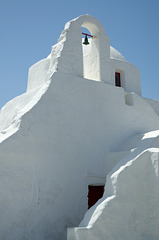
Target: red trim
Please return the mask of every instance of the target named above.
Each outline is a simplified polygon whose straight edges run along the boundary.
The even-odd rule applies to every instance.
[[[119,72],[115,72],[115,86],[121,87],[121,83],[120,74]],[[117,80],[116,76],[118,76],[118,78],[119,82],[117,84]]]
[[[82,32],[82,34],[93,38],[93,36]]]

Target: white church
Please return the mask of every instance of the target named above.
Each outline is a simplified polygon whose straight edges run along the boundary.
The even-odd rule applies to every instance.
[[[9,102],[1,109],[0,116],[0,239],[5,240],[139,240],[159,240],[159,101],[146,99],[141,96],[141,86],[140,73],[137,67],[128,62],[117,50],[110,46],[110,40],[100,22],[94,17],[87,15],[83,15],[66,23],[65,27],[60,36],[57,44],[52,47],[51,54],[46,58],[33,65],[29,70],[27,91]],[[90,34],[83,32],[83,28],[87,28]]]

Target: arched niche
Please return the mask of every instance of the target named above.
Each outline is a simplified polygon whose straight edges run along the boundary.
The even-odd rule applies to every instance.
[[[105,82],[109,82],[110,76],[110,42],[109,38],[106,34],[104,28],[100,22],[95,18],[89,15],[84,15],[72,20],[65,25],[65,28],[61,35],[59,39],[59,45],[61,42],[61,54],[57,54],[60,58],[58,61],[58,71],[65,73],[70,73],[82,77],[88,78],[92,80],[102,81]],[[91,47],[91,51],[88,57],[83,60],[82,42],[81,43],[82,33],[81,27],[87,28],[93,36]],[[85,67],[87,70],[87,75],[83,72]]]
[[[99,36],[98,38],[99,33],[99,29],[93,24],[91,24],[87,22],[88,23],[85,23],[81,26],[89,30],[91,36],[94,36],[90,38],[89,39],[89,45],[86,45],[82,44],[83,58],[83,77],[89,79],[98,81],[102,80],[100,78],[100,67],[99,48]]]
[[[93,37],[90,41],[91,42],[89,46],[85,46],[82,48],[90,48],[90,51],[86,51],[89,53],[87,54],[83,54],[83,75],[84,77],[92,80],[101,81],[107,82],[110,76],[110,42],[109,38],[106,34],[105,30],[102,24],[95,18],[91,16],[87,15],[84,15],[79,17],[77,21],[81,23],[81,27],[87,28]]]

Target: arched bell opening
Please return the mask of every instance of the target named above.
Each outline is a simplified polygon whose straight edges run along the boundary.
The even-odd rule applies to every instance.
[[[99,51],[99,45],[98,30],[96,26],[90,23],[84,23],[82,26],[82,42],[83,60],[83,77],[91,80],[100,81],[100,70]]]

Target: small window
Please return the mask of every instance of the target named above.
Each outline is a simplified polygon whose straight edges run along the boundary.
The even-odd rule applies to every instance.
[[[104,191],[104,186],[100,186],[102,185],[98,186],[90,185],[88,187],[88,209],[92,207],[100,198],[102,198]]]
[[[121,87],[121,83],[120,74],[119,72],[115,72],[115,86],[120,87]]]

